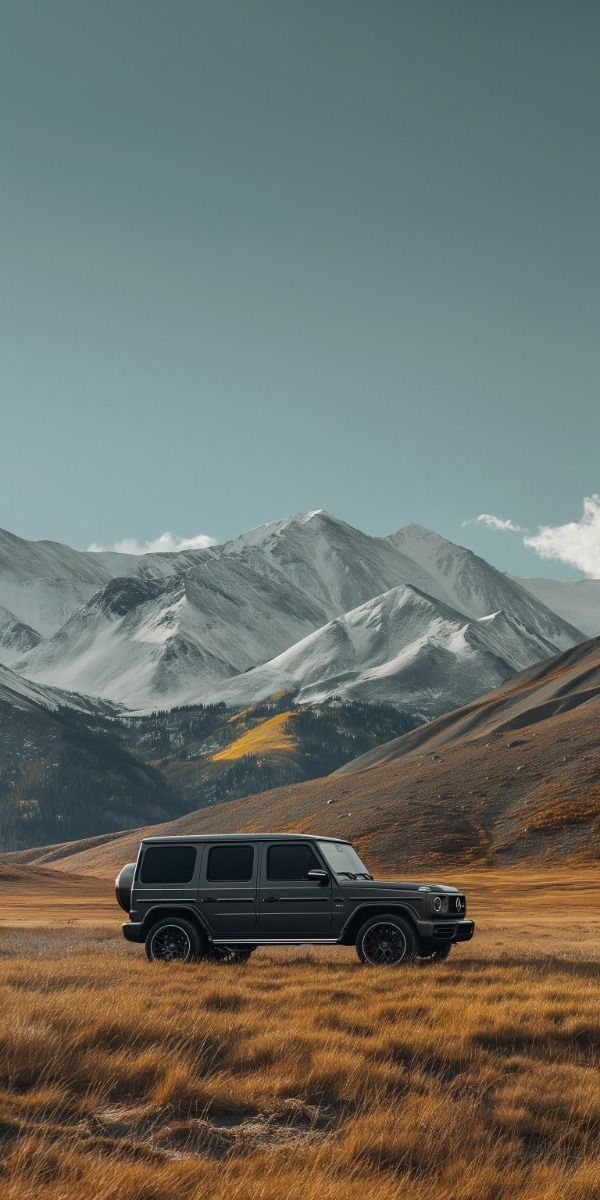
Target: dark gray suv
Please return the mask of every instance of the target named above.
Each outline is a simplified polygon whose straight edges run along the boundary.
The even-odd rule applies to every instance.
[[[413,960],[433,962],[445,959],[454,943],[471,939],[475,923],[467,918],[465,897],[454,888],[434,883],[376,881],[348,840],[293,834],[237,834],[146,838],[141,843],[137,861],[124,867],[116,879],[117,899],[130,918],[123,926],[124,937],[133,942],[144,942],[149,960],[167,962],[199,959],[244,962],[258,946],[317,944],[355,945],[360,960],[367,965],[395,965]]]

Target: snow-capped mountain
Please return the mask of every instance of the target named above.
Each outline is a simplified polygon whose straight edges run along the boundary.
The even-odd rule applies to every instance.
[[[426,570],[431,581],[428,592],[459,611],[476,618],[501,610],[508,616],[524,622],[538,633],[561,649],[566,649],[573,644],[573,635],[579,633],[580,626],[573,626],[568,618],[559,617],[540,595],[535,603],[531,603],[530,594],[523,594],[523,587],[515,580],[499,571],[468,549],[454,544],[421,526],[412,524],[399,530],[388,539],[404,553]]]
[[[600,579],[585,579],[569,581],[563,581],[541,578],[523,578],[515,580],[519,585],[565,620],[580,629],[589,637],[600,636]]]
[[[41,635],[30,626],[18,619],[15,614],[0,606],[0,661],[9,664],[37,645],[41,639]]]
[[[116,716],[120,710],[114,705],[107,702],[103,702],[56,688],[43,686],[25,678],[7,667],[0,665],[0,702],[12,705],[16,709],[28,710],[32,708],[43,709],[52,713],[68,710],[77,713],[91,715]]]
[[[51,608],[56,619],[60,598],[58,566],[65,563],[67,619],[13,663],[27,678],[145,709],[224,699],[234,704],[294,686],[306,701],[335,694],[392,700],[430,714],[472,698],[525,666],[581,641],[584,635],[514,581],[471,553],[419,527],[409,526],[388,537],[372,537],[319,509],[265,525],[229,542],[206,550],[139,556],[80,553],[49,543],[18,543],[19,570],[28,578],[18,593],[3,588],[3,569],[0,563],[0,599],[23,622],[24,599],[32,600],[28,623],[35,633],[48,626]],[[35,593],[45,614],[41,622],[35,610]],[[82,589],[87,593],[76,606],[76,593]]]
[[[209,571],[203,564],[189,573],[167,581],[150,578],[115,579],[80,608],[54,637],[43,642],[18,665],[28,676],[48,683],[60,680],[62,686],[122,701],[133,707],[170,707],[176,703],[208,700],[219,694],[224,681],[246,671],[296,641],[327,620],[328,613],[296,591],[282,576],[275,584],[242,561],[212,561]]]
[[[57,631],[81,605],[113,578],[134,575],[151,575],[166,578],[184,571],[189,560],[194,561],[197,556],[210,555],[211,550],[183,551],[179,553],[151,554],[140,556],[106,552],[78,551],[51,541],[28,541],[0,529],[0,604],[17,620],[45,637]]]
[[[465,622],[465,616],[410,586],[394,588],[335,619],[276,658],[222,686],[221,697],[229,704],[244,704],[283,689],[298,690],[298,701],[310,704],[330,696],[393,702],[401,696],[403,705],[423,718],[463,702],[464,697],[500,685],[519,668],[554,653],[551,644],[513,617],[499,613]]]

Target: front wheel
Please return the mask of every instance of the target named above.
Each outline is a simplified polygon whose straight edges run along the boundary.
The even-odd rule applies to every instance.
[[[359,959],[367,966],[396,966],[413,959],[417,949],[416,938],[412,927],[407,920],[394,914],[384,914],[369,918],[359,930],[356,940],[356,948]]]
[[[197,928],[190,922],[184,919],[172,917],[163,919],[155,924],[150,930],[145,941],[145,947],[147,956],[150,961],[163,963],[182,962],[186,963],[194,961],[202,956],[204,949],[203,939]]]

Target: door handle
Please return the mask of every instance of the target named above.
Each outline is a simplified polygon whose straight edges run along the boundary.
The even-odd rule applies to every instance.
[[[275,896],[268,896],[263,898],[263,903],[272,903],[277,902],[279,898]]]
[[[211,896],[207,896],[202,899],[203,904],[204,903],[214,903],[215,901],[215,897]]]

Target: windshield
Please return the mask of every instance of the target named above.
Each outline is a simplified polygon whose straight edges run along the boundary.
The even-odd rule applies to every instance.
[[[361,878],[372,879],[371,875],[353,847],[349,843],[337,842],[321,842],[317,843],[328,865],[335,874],[351,878]]]

